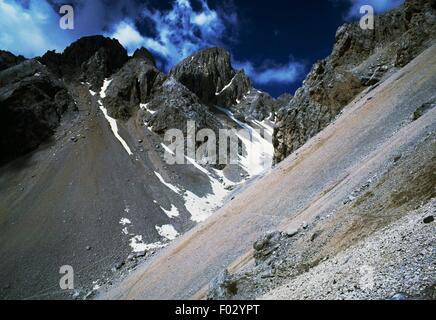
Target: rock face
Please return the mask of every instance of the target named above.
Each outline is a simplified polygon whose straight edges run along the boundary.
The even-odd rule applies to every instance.
[[[142,48],[136,50],[133,55],[133,58],[136,58],[148,61],[148,63],[155,67],[156,67],[156,63],[154,58],[152,54],[146,49],[144,47],[140,47]]]
[[[201,51],[189,57],[184,60],[170,71],[170,76],[172,76],[198,96],[201,102],[207,105],[214,105],[229,106],[234,104],[237,100],[241,100],[242,96],[249,90],[251,86],[250,82],[243,71],[236,72],[233,68],[231,64],[230,54],[225,50],[220,48],[209,48]]]
[[[118,70],[127,62],[128,58],[126,49],[115,39],[111,39],[101,36],[91,36],[87,37],[83,37],[66,48],[62,54],[58,54],[52,51],[47,52],[44,56],[39,59],[43,64],[48,66],[55,74],[64,76],[67,80],[78,79],[81,81],[90,83],[93,90],[99,90],[103,83],[103,80]]]
[[[29,60],[0,72],[0,126],[1,130],[0,147],[2,151],[0,159],[1,164],[35,149],[45,140],[51,136],[54,130],[59,124],[63,113],[68,109],[75,110],[75,105],[63,83],[51,74],[45,66],[35,60]]]
[[[106,92],[106,97],[104,103],[110,115],[117,119],[126,120],[132,116],[134,112],[139,110],[139,106],[147,101],[155,85],[162,84],[165,77],[154,65],[154,60],[150,54],[147,55],[144,48],[139,54],[136,52],[133,58],[126,63],[117,73],[113,75],[112,80]]]
[[[144,120],[151,129],[158,134],[164,134],[167,129],[178,129],[185,133],[187,132],[187,121],[195,121],[197,129],[209,128],[216,132],[221,126],[214,116],[209,112],[207,107],[201,104],[200,99],[172,76],[156,89],[151,99],[146,105]]]
[[[22,56],[16,56],[11,53],[7,51],[0,50],[0,71],[4,70],[15,65],[16,65],[25,60],[26,59]]]
[[[196,94],[202,103],[208,106],[217,106],[230,109],[238,119],[243,121],[256,120],[261,121],[271,116],[277,108],[278,102],[267,94],[253,88],[250,80],[242,69],[238,71],[234,70],[231,64],[230,54],[226,50],[219,48],[212,48],[203,50],[189,57],[173,68],[170,72],[170,76],[172,76],[185,86],[192,92]]]
[[[328,125],[355,96],[367,87],[378,83],[385,74],[396,68],[404,66],[432,43],[436,35],[435,10],[436,6],[434,1],[416,0],[409,0],[399,8],[376,18],[375,30],[371,31],[361,29],[358,24],[345,25],[339,28],[336,35],[336,42],[332,54],[327,58],[315,64],[302,86],[296,93],[294,98],[278,112],[277,126],[274,133],[275,162],[281,161]]]
[[[211,282],[207,296],[209,300],[227,300],[250,299],[254,299],[259,296],[262,289],[259,288],[255,285],[273,278],[281,271],[276,269],[278,266],[287,265],[296,265],[299,258],[295,255],[289,254],[289,249],[294,245],[300,229],[290,234],[277,231],[265,234],[253,244],[255,265],[252,270],[248,270],[243,275],[239,273],[231,274],[225,270],[216,278]],[[283,272],[282,275],[290,276],[290,273]]]
[[[219,91],[215,92],[216,98],[216,104],[220,106],[231,106],[237,104],[242,100],[243,100],[248,93],[252,88],[250,80],[248,79],[243,70],[237,72],[230,82]]]
[[[243,95],[242,100],[237,104],[230,108],[234,113],[235,117],[240,120],[246,122],[252,120],[257,120],[262,121],[268,118],[271,118],[276,111],[277,101],[268,94],[255,89],[250,89],[247,93]]]

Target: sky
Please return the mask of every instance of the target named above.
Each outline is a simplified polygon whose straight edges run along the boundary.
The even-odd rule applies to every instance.
[[[372,5],[377,13],[382,13],[400,5],[404,0],[273,0],[263,1],[241,0],[49,0],[0,0],[0,48],[30,58],[44,54],[48,49],[60,52],[72,42],[83,36],[99,34],[118,39],[129,53],[142,46],[150,50],[156,58],[161,69],[167,71],[183,59],[200,49],[217,46],[225,48],[231,52],[233,66],[237,69],[244,69],[256,87],[267,92],[276,97],[283,93],[293,93],[299,87],[313,63],[329,55],[332,49],[337,28],[346,22],[359,20],[361,16],[359,10],[362,5]],[[64,4],[70,4],[74,9],[74,30],[62,30],[59,26],[59,7]]]

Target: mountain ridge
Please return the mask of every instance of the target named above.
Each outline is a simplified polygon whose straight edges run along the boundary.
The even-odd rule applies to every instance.
[[[338,28],[335,47],[329,57],[316,63],[295,96],[285,95],[276,99],[254,88],[244,71],[233,69],[230,53],[221,47],[204,49],[184,59],[166,74],[158,69],[153,55],[143,47],[130,56],[117,40],[98,36],[85,37],[73,43],[62,53],[50,51],[41,57],[28,60],[0,51],[0,119],[2,156],[0,170],[0,269],[0,298],[48,298],[89,299],[95,297],[129,299],[174,298],[231,299],[245,298],[312,296],[309,288],[316,288],[322,297],[337,298],[370,297],[385,298],[403,287],[398,279],[429,267],[429,260],[413,254],[406,255],[405,273],[364,250],[393,241],[403,252],[425,250],[434,242],[434,224],[421,222],[434,214],[434,165],[435,1],[407,0],[403,6],[377,18],[375,31],[361,31],[356,23]],[[196,121],[196,131],[206,128],[217,134],[221,129],[233,130],[246,129],[255,144],[253,149],[242,137],[238,137],[238,164],[217,165],[200,163],[184,154],[184,165],[169,165],[165,158],[169,148],[164,138],[168,129],[178,129],[187,135],[189,121]],[[340,281],[341,286],[325,285],[331,292],[323,291],[323,281],[303,289],[300,284],[313,276],[320,280],[333,276],[331,261],[341,261],[344,253],[351,255],[351,267],[337,267],[341,271],[353,273],[364,256],[384,275],[381,284],[387,288],[368,292],[355,287],[358,278],[353,275]],[[71,264],[77,273],[77,289],[69,292],[57,291],[60,265]],[[422,278],[408,278],[411,296],[419,296],[433,284],[427,273],[421,272]],[[414,245],[380,235],[412,232],[417,229]],[[198,148],[197,158],[206,159],[207,151]],[[298,290],[295,294],[286,289],[287,282]],[[394,270],[392,282],[386,272],[388,267]],[[196,147],[206,141],[196,141]]]

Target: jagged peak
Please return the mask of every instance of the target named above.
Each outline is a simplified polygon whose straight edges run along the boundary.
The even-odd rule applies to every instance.
[[[65,49],[62,55],[64,60],[67,60],[74,64],[74,65],[79,66],[84,62],[91,58],[95,53],[102,49],[107,49],[111,55],[117,55],[122,57],[127,61],[127,53],[126,49],[122,46],[118,40],[98,35],[90,36],[83,37],[72,43]]]
[[[194,60],[201,60],[206,58],[206,59],[218,57],[223,57],[229,60],[230,61],[231,56],[230,52],[223,48],[219,47],[211,47],[209,48],[205,48],[198,51],[181,61],[181,63],[186,62],[190,62]]]
[[[135,58],[145,60],[149,62],[154,66],[156,66],[156,62],[154,57],[151,53],[150,51],[143,47],[142,47],[134,51],[133,58]]]

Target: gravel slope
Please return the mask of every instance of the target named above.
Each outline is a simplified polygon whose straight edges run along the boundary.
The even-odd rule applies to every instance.
[[[344,200],[390,163],[398,151],[416,143],[435,131],[436,112],[434,108],[412,123],[411,116],[424,104],[434,99],[436,76],[436,45],[424,52],[408,65],[391,76],[378,86],[370,88],[349,105],[335,122],[255,184],[249,187],[207,221],[186,234],[109,291],[101,293],[99,298],[120,299],[172,299],[205,297],[207,286],[225,267],[234,272],[250,262],[252,244],[265,231],[280,229],[287,230],[297,228],[305,223],[310,225],[320,215],[326,215],[342,204]]]
[[[262,299],[272,300],[305,299],[325,300],[338,299],[386,299],[401,293],[408,297],[422,297],[423,292],[436,284],[436,223],[423,223],[424,219],[435,214],[436,210],[436,200],[432,202],[414,211],[392,224],[379,230],[360,243],[344,251],[293,279],[284,285],[266,294]]]

